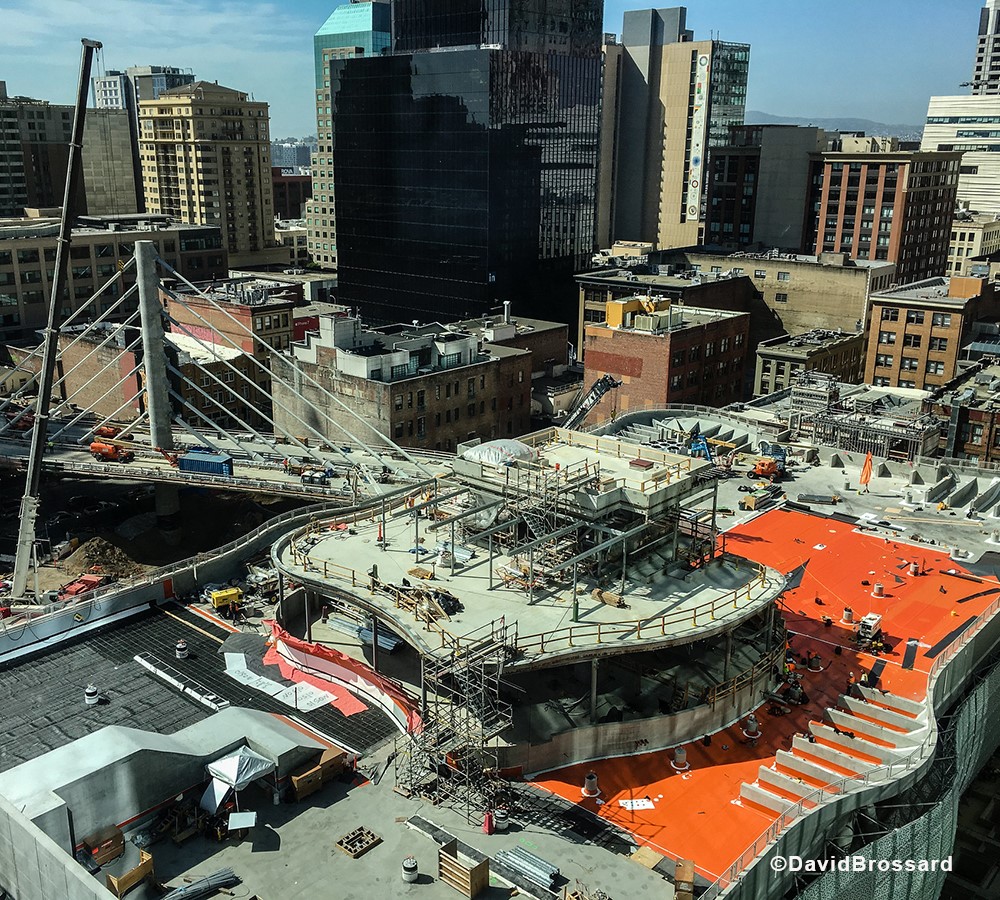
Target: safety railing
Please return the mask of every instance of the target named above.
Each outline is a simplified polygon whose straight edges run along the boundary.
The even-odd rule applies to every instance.
[[[776,841],[780,838],[782,832],[825,802],[834,802],[841,794],[858,792],[875,785],[892,781],[925,763],[933,754],[937,738],[937,731],[931,699],[934,687],[942,671],[975,637],[979,632],[1000,610],[1000,596],[986,608],[960,636],[932,660],[928,673],[927,705],[929,732],[920,745],[903,759],[873,768],[861,774],[837,779],[825,787],[816,789],[786,809],[732,864],[701,896],[701,900],[712,900],[737,884],[751,864]]]

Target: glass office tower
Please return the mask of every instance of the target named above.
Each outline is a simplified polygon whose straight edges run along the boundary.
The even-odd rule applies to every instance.
[[[602,1],[596,0],[397,0],[393,4],[393,54],[383,57],[337,60],[331,63],[331,95],[338,248],[338,300],[358,306],[369,321],[450,320],[480,315],[508,299],[519,313],[574,322],[576,293],[570,275],[588,264],[593,249],[601,75]]]

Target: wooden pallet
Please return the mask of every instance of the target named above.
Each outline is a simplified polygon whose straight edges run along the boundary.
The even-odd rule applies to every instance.
[[[355,860],[382,842],[382,837],[364,827],[358,827],[336,841],[336,847]]]

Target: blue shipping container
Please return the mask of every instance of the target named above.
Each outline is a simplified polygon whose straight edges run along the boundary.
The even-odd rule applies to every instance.
[[[218,475],[229,477],[233,477],[233,458],[224,454],[209,454],[200,452],[195,454],[181,455],[178,460],[178,467],[179,471],[205,474]]]

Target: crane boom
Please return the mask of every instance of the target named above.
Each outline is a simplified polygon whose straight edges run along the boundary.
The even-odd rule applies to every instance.
[[[12,595],[15,600],[24,599],[30,565],[35,543],[35,526],[38,512],[42,461],[46,445],[60,322],[59,312],[62,305],[62,292],[66,284],[72,226],[78,212],[75,200],[82,171],[81,155],[91,70],[94,52],[102,47],[101,42],[82,38],[81,59],[74,118],[69,150],[61,219],[56,248],[55,268],[52,280],[47,325],[44,333],[43,352],[25,490],[22,500],[16,551]]]

